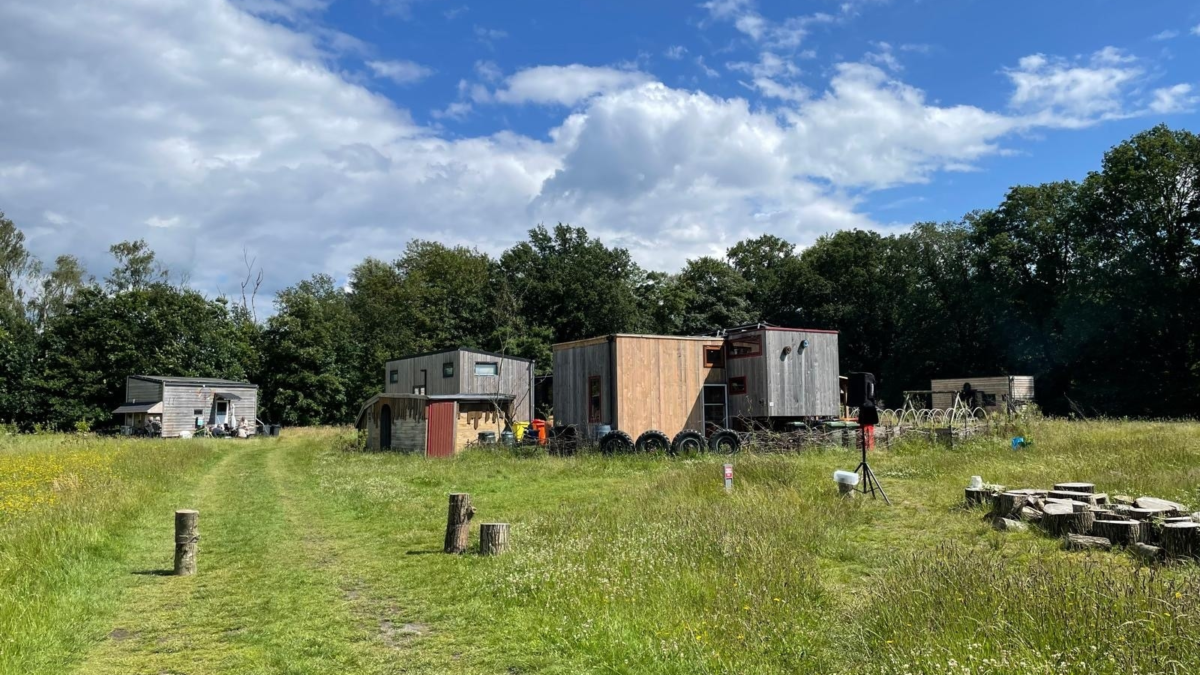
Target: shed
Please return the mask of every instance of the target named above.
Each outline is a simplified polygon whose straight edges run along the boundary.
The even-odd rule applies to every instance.
[[[955,393],[969,391],[971,400],[965,401],[971,407],[982,407],[989,410],[1002,409],[1009,403],[1017,408],[1035,400],[1034,376],[1007,376],[948,378],[931,380],[931,407],[937,409],[947,409],[953,407]]]
[[[374,396],[364,404],[356,421],[356,428],[367,433],[367,449],[384,450],[390,449],[423,454],[429,457],[451,456],[478,439],[480,432],[493,432],[497,438],[505,426],[505,415],[510,414],[514,401],[510,395],[488,395],[454,394],[433,395],[382,393]]]
[[[618,334],[553,345],[554,367],[553,392],[555,424],[589,428],[605,424],[635,437],[652,428],[672,436],[685,428],[710,432],[716,429],[838,417],[839,409],[838,333],[831,331],[790,329],[759,325],[700,337]]]
[[[112,412],[121,416],[126,427],[145,429],[154,435],[164,437],[178,437],[184,433],[191,433],[201,426],[217,426],[234,431],[241,429],[248,435],[254,435],[257,427],[258,386],[252,383],[215,378],[132,375],[126,379],[125,402]]]

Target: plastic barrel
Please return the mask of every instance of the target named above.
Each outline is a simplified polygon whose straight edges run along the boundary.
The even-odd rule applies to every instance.
[[[511,446],[515,444],[515,437],[512,431],[505,431],[501,432],[500,437],[501,441],[504,445]]]
[[[487,431],[483,432],[478,432],[478,442],[481,444],[494,444],[496,441],[496,432],[492,431]]]
[[[597,441],[612,431],[611,425],[607,424],[593,424],[591,427],[591,438]]]

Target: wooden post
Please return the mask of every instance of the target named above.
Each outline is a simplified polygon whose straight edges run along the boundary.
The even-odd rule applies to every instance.
[[[509,541],[509,523],[483,523],[480,527],[480,555],[499,555],[507,552]]]
[[[476,510],[471,504],[470,495],[466,493],[452,493],[449,497],[449,510],[444,545],[444,552],[451,554],[461,554],[467,550],[470,522]]]
[[[175,515],[175,541],[174,574],[178,576],[189,576],[195,574],[197,569],[197,543],[200,537],[198,530],[198,510],[176,510]]]

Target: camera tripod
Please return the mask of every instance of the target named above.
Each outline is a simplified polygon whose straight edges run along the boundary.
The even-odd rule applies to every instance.
[[[891,502],[868,463],[867,458],[867,444],[865,431],[861,427],[858,431],[859,443],[862,460],[854,472],[861,475],[858,490],[865,495],[869,493],[875,499],[877,492],[881,495],[886,504],[890,506]]]

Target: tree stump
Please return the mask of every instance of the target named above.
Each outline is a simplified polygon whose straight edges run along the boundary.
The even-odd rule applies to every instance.
[[[1053,486],[1055,491],[1068,491],[1084,493],[1095,493],[1095,484],[1083,482],[1068,482],[1066,483],[1057,483]]]
[[[509,523],[483,523],[480,528],[480,555],[500,555],[507,551],[509,543]]]
[[[1046,504],[1041,523],[1048,533],[1055,536],[1065,536],[1071,534],[1085,535],[1089,534],[1094,520],[1093,514],[1087,510],[1087,506],[1080,504],[1084,510],[1076,510],[1075,505],[1061,504]]]
[[[1092,535],[1109,539],[1115,545],[1127,546],[1144,541],[1146,536],[1141,530],[1149,528],[1141,522],[1129,520],[1094,520],[1092,527]]]
[[[1092,505],[1101,503],[1099,500],[1102,495],[1098,495],[1091,493],[1061,490],[1054,490],[1049,492],[1048,498],[1066,499]],[[1104,499],[1107,500],[1107,496],[1103,495]]]
[[[1029,527],[1024,523],[1016,520],[1000,517],[993,519],[993,529],[1000,531],[1026,531]]]
[[[1187,513],[1186,507],[1178,503],[1151,497],[1140,497],[1135,500],[1135,506],[1141,509],[1148,509],[1160,512],[1167,516],[1175,516]]]
[[[1088,536],[1076,534],[1069,534],[1065,543],[1067,550],[1109,550],[1111,547],[1111,543],[1108,539],[1101,537]]]
[[[1168,557],[1176,558],[1195,557],[1200,546],[1200,523],[1181,523],[1166,523],[1161,527],[1160,534],[1163,549]]]
[[[1043,516],[1042,512],[1034,507],[1026,506],[1020,509],[1017,514],[1019,520],[1026,522],[1037,522],[1041,520]]]
[[[1007,516],[1016,512],[1028,502],[1029,495],[1016,492],[1005,492],[994,495],[993,499],[993,511],[996,516]]]
[[[195,574],[197,570],[197,546],[200,536],[198,530],[198,510],[183,509],[175,511],[175,541],[174,572],[175,576],[189,576]]]
[[[965,499],[968,507],[973,507],[985,504],[993,500],[993,490],[986,488],[965,488]],[[839,488],[843,485],[839,483]]]
[[[468,545],[469,525],[476,509],[471,505],[470,495],[466,493],[452,493],[449,497],[449,507],[444,546],[444,552],[450,554],[460,554],[466,551]]]

